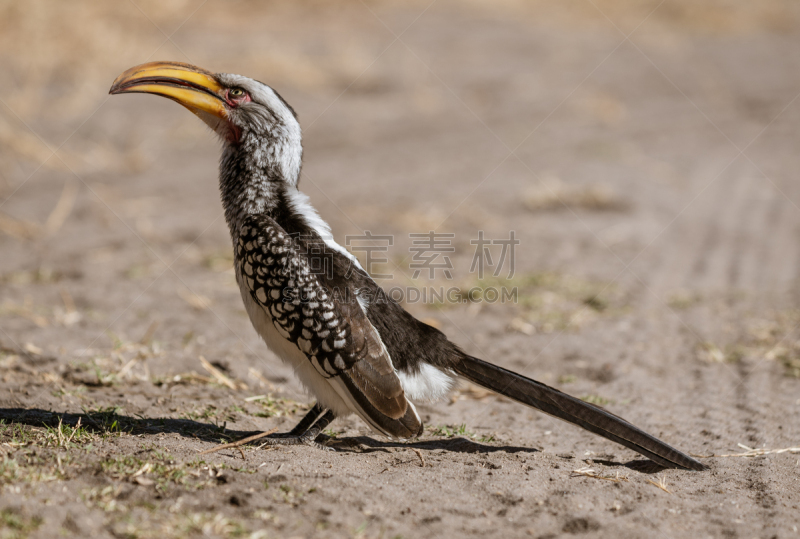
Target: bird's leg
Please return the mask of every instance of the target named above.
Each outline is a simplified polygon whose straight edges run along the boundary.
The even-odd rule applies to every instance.
[[[321,405],[317,402],[292,430],[288,433],[291,435],[300,435],[306,432],[326,411]]]
[[[284,445],[308,445],[326,450],[331,450],[331,449],[315,441],[318,435],[336,418],[332,411],[321,407],[320,403],[316,403],[308,413],[303,418],[291,432],[270,437],[263,438],[262,443],[269,446]]]
[[[335,418],[335,416],[331,410],[327,410],[313,425],[300,435],[301,438],[305,438],[311,442],[314,442],[320,434]]]

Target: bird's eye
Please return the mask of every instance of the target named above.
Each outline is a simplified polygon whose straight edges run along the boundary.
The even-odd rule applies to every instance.
[[[229,95],[233,97],[240,97],[244,96],[245,92],[243,89],[239,88],[234,88],[230,90]]]

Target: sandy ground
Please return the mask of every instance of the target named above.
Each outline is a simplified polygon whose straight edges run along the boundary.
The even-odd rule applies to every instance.
[[[165,3],[31,3],[3,7],[0,148],[0,537],[561,537],[800,537],[800,314],[796,289],[800,260],[800,102],[800,57],[796,7],[778,2],[739,6],[674,2],[498,3],[491,10],[469,2],[309,5],[207,1]],[[241,72],[274,85],[298,111],[306,136],[302,185],[340,240],[363,231],[394,235],[384,286],[486,286],[468,272],[479,229],[490,238],[519,237],[513,280],[499,283],[519,288],[518,304],[408,305],[409,311],[436,324],[467,351],[597,403],[693,455],[731,455],[758,448],[769,454],[704,458],[711,470],[701,473],[658,469],[629,450],[474,387],[463,386],[446,402],[418,406],[429,428],[416,444],[388,443],[355,418],[338,419],[327,432],[333,453],[304,447],[266,451],[252,446],[199,456],[215,444],[274,427],[288,430],[310,404],[298,383],[251,329],[234,282],[229,241],[215,187],[218,145],[202,124],[175,104],[149,96],[105,96],[118,72],[149,59],[185,60],[216,71]],[[410,279],[408,232],[454,232],[454,281]]]

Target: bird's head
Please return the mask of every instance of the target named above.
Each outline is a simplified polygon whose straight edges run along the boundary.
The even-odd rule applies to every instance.
[[[254,159],[254,163],[280,167],[286,179],[296,184],[302,157],[301,130],[294,111],[278,93],[264,83],[243,76],[223,73],[213,73],[191,65],[173,62],[151,62],[128,69],[115,80],[109,94],[134,93],[149,93],[163,96],[178,102],[196,115],[217,133],[228,147],[243,150]]]

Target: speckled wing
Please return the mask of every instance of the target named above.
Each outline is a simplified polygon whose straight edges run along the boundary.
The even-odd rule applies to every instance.
[[[306,249],[271,218],[262,215],[247,217],[240,228],[234,251],[237,272],[254,301],[268,312],[279,334],[297,346],[311,362],[319,374],[327,378],[342,377],[352,393],[354,388],[361,392],[373,409],[392,419],[402,418],[407,415],[407,403],[402,387],[378,333],[369,321],[357,301],[355,291],[339,290],[335,293],[324,282],[323,276],[314,272]],[[323,253],[319,256],[343,256],[338,253]]]

